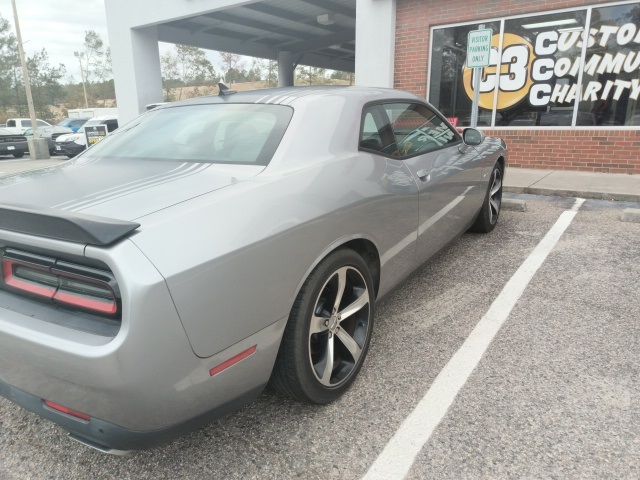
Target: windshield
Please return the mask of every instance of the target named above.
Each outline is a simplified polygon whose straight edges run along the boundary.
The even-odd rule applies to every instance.
[[[91,119],[83,123],[84,126],[92,126],[105,124],[104,123],[105,120],[95,119]]]
[[[56,125],[60,126],[72,128],[78,128],[85,124],[87,121],[87,119],[64,119]]]
[[[190,161],[198,162],[265,165],[270,161],[286,129],[292,114],[292,108],[278,105],[242,104],[202,104],[156,109],[148,112],[112,134],[86,153],[93,157],[108,157]]]

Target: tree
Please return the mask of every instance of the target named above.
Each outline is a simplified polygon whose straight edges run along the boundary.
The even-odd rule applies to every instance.
[[[103,41],[99,34],[93,30],[86,30],[82,50],[79,52],[82,59],[82,67],[84,71],[85,80],[89,85],[94,80],[99,81],[103,81],[111,69],[110,60],[110,49],[106,49]]]
[[[244,67],[244,64],[240,55],[227,52],[220,52],[221,59],[223,64],[224,75],[224,79],[227,83],[247,81],[247,73]]]
[[[296,78],[300,84],[308,85],[319,84],[326,84],[326,69],[322,68],[307,66],[300,66],[296,68]]]
[[[199,85],[217,82],[219,78],[212,64],[208,59],[204,50],[196,47],[185,45],[176,45],[175,52],[167,52],[161,56],[161,68],[164,86],[167,92],[167,99],[171,100],[170,90],[174,87],[188,85]],[[182,99],[182,87],[179,91],[178,99]]]
[[[31,83],[35,108],[41,116],[48,118],[50,114],[49,106],[57,103],[64,98],[64,92],[63,87],[60,81],[64,76],[66,72],[66,68],[62,63],[55,66],[50,65],[48,52],[44,48],[40,51],[35,53],[27,59],[27,66]]]
[[[5,108],[11,104],[16,104],[20,103],[18,97],[16,97],[17,90],[15,90],[17,73],[16,69],[19,64],[17,52],[17,40],[11,29],[9,22],[0,15],[0,104]]]
[[[227,52],[219,52],[224,66],[224,73],[232,69],[239,70],[243,69],[243,64],[240,55],[235,54]]]
[[[12,115],[25,115],[27,111],[23,77],[17,53],[17,40],[11,29],[9,22],[0,16],[0,108],[7,114],[8,110],[12,110]],[[63,100],[66,93],[61,81],[65,74],[65,66],[61,64],[51,66],[46,48],[27,57],[27,67],[29,71],[34,102],[37,113],[40,117],[47,118],[51,116],[49,106]]]
[[[261,59],[254,58],[251,67],[247,72],[246,77],[246,81],[253,82],[261,81],[263,77],[264,63]]]
[[[278,85],[278,63],[274,60],[268,60],[266,71],[266,76],[265,80],[267,81],[267,86],[271,87]]]
[[[81,50],[74,52],[79,61],[83,85],[87,92],[87,97],[91,96],[90,94],[92,82],[103,83],[111,76],[111,57],[110,48],[106,47],[100,35],[94,30],[85,30],[84,42]]]

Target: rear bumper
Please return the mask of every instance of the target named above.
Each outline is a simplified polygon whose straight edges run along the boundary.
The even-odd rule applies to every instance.
[[[118,281],[123,300],[122,324],[117,332],[109,334],[76,329],[62,318],[47,317],[46,306],[34,306],[32,313],[11,305],[6,301],[0,305],[0,393],[26,408],[60,425],[82,441],[103,450],[113,449],[122,450],[142,448],[200,424],[235,407],[257,395],[269,378],[286,320],[282,319],[210,357],[197,357],[191,348],[164,281],[155,268],[130,241],[126,240],[108,249],[87,246],[84,250],[108,265]],[[258,347],[255,355],[212,378],[209,373],[212,368],[254,345]],[[85,422],[50,409],[43,404],[44,399],[92,417]],[[28,241],[38,242],[41,248],[62,242],[15,234],[23,245]],[[2,231],[0,235],[9,241],[10,232]]]
[[[73,156],[77,155],[86,149],[85,145],[80,145],[74,142],[55,142],[54,151],[56,153],[60,153],[69,156]]]
[[[24,153],[28,152],[28,146],[27,142],[7,142],[5,143],[0,143],[0,155],[10,155],[18,153]]]
[[[194,430],[216,418],[232,411],[255,399],[260,393],[264,386],[260,386],[242,395],[184,422],[161,429],[150,431],[139,431],[131,430],[103,420],[92,418],[87,422],[55,411],[47,407],[41,398],[23,391],[4,382],[0,381],[0,395],[25,409],[57,424],[69,432],[70,436],[81,443],[106,453],[116,454],[123,454],[129,451],[152,447],[170,440],[183,433]]]

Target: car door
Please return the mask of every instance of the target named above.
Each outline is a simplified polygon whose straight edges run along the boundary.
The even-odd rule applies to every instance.
[[[419,189],[419,218],[417,248],[417,261],[423,261],[430,257],[469,226],[477,212],[478,195],[482,195],[480,167],[475,149],[464,144],[461,137],[442,116],[429,106],[419,102],[393,102],[382,105],[395,138],[395,144],[386,150],[388,155],[403,161],[412,173]]]
[[[395,138],[386,115],[382,106],[376,103],[363,106],[359,143],[359,151],[371,162],[372,170],[370,177],[375,179],[384,196],[372,212],[372,221],[375,226],[375,235],[380,251],[380,263],[385,272],[382,290],[396,284],[416,268],[415,252],[417,237],[418,215],[418,191],[412,174],[402,160],[390,157],[385,151],[395,143]]]

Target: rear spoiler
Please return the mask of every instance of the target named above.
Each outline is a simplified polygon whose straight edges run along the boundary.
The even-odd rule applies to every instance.
[[[36,210],[28,207],[9,205],[0,205],[0,229],[25,234],[71,242],[101,246],[109,245],[126,236],[138,228],[140,224],[136,223],[74,213],[72,214],[52,209],[40,209]]]

